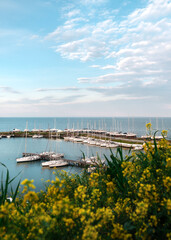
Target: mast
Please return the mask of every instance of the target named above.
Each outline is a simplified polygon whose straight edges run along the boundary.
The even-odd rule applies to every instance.
[[[130,127],[129,116],[128,119],[128,130],[127,132],[129,135],[130,131]]]
[[[25,145],[25,152],[26,154],[27,142],[27,131],[28,125],[28,121],[26,121],[26,132]]]

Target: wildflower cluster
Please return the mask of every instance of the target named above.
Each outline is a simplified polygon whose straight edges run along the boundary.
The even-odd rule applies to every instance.
[[[23,195],[17,198],[15,203],[6,202],[0,205],[0,239],[49,239],[129,239],[171,239],[170,226],[171,200],[170,196],[171,180],[171,147],[164,137],[160,142],[156,143],[155,138],[153,143],[148,143],[144,145],[144,152],[134,153],[130,156],[123,157],[122,152],[119,148],[118,151],[119,155],[114,156],[111,151],[111,159],[107,159],[108,166],[105,170],[100,168],[95,172],[89,175],[86,171],[79,175],[69,175],[65,172],[56,172],[56,179],[50,182],[48,181],[46,190],[39,193],[33,191],[34,187],[33,182],[26,179],[22,183],[24,186]]]

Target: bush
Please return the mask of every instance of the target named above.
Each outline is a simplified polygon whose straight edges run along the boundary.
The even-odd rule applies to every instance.
[[[46,190],[39,193],[29,190],[34,187],[32,181],[27,180],[23,181],[24,187],[24,191],[23,196],[18,197],[14,203],[10,203],[6,201],[1,202],[0,211],[0,239],[82,239],[171,239],[170,226],[171,218],[170,220],[171,202],[170,196],[171,178],[171,147],[164,137],[158,144],[154,137],[154,143],[145,143],[143,152],[133,153],[129,156],[123,157],[121,149],[118,149],[116,156],[111,152],[111,159],[106,159],[108,163],[108,167],[104,168],[98,168],[96,172],[89,174],[85,171],[80,175],[73,175],[69,176],[66,172],[56,172],[56,179],[48,184]]]

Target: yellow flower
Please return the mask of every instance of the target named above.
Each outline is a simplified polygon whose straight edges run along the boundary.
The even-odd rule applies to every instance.
[[[83,233],[82,239],[84,240],[88,240],[93,239],[94,240],[98,239],[98,233],[95,226],[87,225],[84,230]]]
[[[157,217],[155,215],[151,215],[153,216],[150,216],[150,224],[151,226],[155,226],[156,228],[157,224]]]
[[[171,167],[171,158],[167,158],[169,159],[166,159],[167,164],[166,165],[167,168]]]
[[[69,218],[63,218],[63,222],[64,221],[66,226],[68,229],[68,230],[73,228],[74,227],[74,223],[73,219]]]
[[[171,210],[171,199],[168,199],[167,202],[167,208],[170,212]]]
[[[107,184],[107,191],[109,192],[113,192],[115,188],[115,184],[114,186],[113,182],[109,181],[111,182],[107,182],[106,186]]]
[[[35,187],[32,183],[34,182],[34,180],[30,180],[26,179],[22,181],[21,184],[31,188],[34,189],[35,189]]]
[[[162,134],[163,137],[167,137],[168,130],[167,132],[167,130],[162,130],[161,134]]]
[[[146,217],[148,210],[149,204],[147,202],[143,201],[139,202],[138,201],[137,206],[135,212],[134,211],[132,220],[135,221],[142,219],[144,219]]]
[[[170,191],[171,185],[171,177],[167,176],[168,177],[163,178],[163,182],[165,187],[168,191]]]
[[[24,205],[29,202],[29,203],[33,203],[37,202],[39,198],[38,197],[38,196],[35,192],[31,191],[28,192],[28,193],[24,195],[23,205]]]
[[[29,180],[27,179],[24,180],[20,183],[23,185],[27,185],[27,184]]]
[[[43,233],[43,229],[39,228],[38,232],[40,232],[38,233],[42,235]]]
[[[146,128],[149,132],[151,130],[152,126],[152,124],[150,123],[148,123],[146,124]]]

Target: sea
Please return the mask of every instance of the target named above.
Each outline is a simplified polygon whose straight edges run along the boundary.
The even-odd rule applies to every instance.
[[[84,153],[87,157],[99,155],[103,159],[106,155],[109,159],[110,155],[110,149],[101,148],[80,143],[66,142],[60,139],[36,139],[28,138],[26,143],[26,138],[2,138],[0,141],[0,163],[5,164],[9,171],[11,179],[20,173],[18,177],[12,182],[12,187],[15,188],[19,180],[29,179],[29,181],[33,179],[36,187],[36,191],[40,191],[41,189],[45,189],[46,180],[53,180],[58,171],[64,170],[68,172],[68,174],[76,173],[80,174],[84,170],[81,168],[69,166],[57,169],[57,170],[46,168],[41,167],[41,161],[25,163],[17,163],[15,158],[22,157],[22,152],[25,152],[25,147],[27,152],[38,153],[46,151],[51,151],[63,153],[66,159],[78,160],[81,159]],[[163,129],[168,131],[168,139],[171,139],[171,118],[148,118],[144,117],[130,118],[123,117],[109,118],[77,118],[73,117],[67,118],[59,117],[61,118],[55,118],[0,118],[0,132],[12,131],[14,128],[22,130],[26,129],[26,125],[29,130],[36,129],[49,129],[54,128],[62,130],[67,129],[102,129],[107,131],[128,132],[136,133],[138,137],[146,134],[146,129],[145,125],[150,122],[152,123],[153,132],[158,130],[157,135],[161,135]],[[3,172],[4,178],[0,180],[5,182],[6,168],[0,164],[0,178]],[[124,150],[124,154],[128,154],[128,150]],[[116,149],[112,149],[115,155]]]

